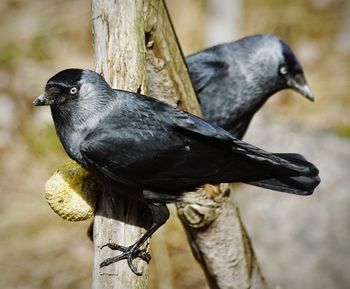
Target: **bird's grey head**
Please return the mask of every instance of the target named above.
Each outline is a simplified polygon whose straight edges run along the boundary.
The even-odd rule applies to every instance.
[[[275,92],[284,89],[290,88],[301,94],[313,102],[314,97],[307,83],[300,63],[291,48],[281,39],[270,35],[256,35],[245,39],[245,41],[254,43],[255,45],[247,44],[252,51],[250,60],[251,66],[255,66],[254,68],[256,73],[256,65],[258,65],[262,75],[271,80],[271,84],[275,85]]]
[[[96,91],[102,91],[111,89],[109,86],[101,76],[95,72],[89,70],[77,69],[68,69],[61,71],[49,79],[45,87],[45,92],[33,101],[33,104],[37,106],[47,105],[56,106],[61,106],[67,103],[71,103],[78,99],[80,103],[86,99],[90,99],[96,96]]]

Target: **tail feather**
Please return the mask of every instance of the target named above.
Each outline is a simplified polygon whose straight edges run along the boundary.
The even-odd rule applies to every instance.
[[[233,149],[236,153],[241,154],[254,160],[258,160],[261,165],[268,166],[272,169],[278,170],[282,169],[285,171],[289,171],[292,175],[293,173],[306,174],[312,174],[312,171],[316,168],[312,164],[306,161],[304,157],[298,154],[291,153],[277,154],[273,154],[254,146],[237,139],[235,139]]]
[[[244,183],[268,189],[284,192],[301,195],[311,195],[320,182],[320,179],[318,175],[319,171],[313,164],[309,162],[302,156],[298,154],[275,154],[275,155],[288,161],[298,166],[306,168],[307,173],[304,173],[299,176],[294,176],[274,178],[269,178],[257,180],[248,181]]]
[[[319,171],[316,166],[306,160],[302,155],[294,153],[277,153],[273,155],[275,155],[288,161],[294,163],[292,164],[307,168],[305,170],[305,171],[307,174],[308,175],[318,175]]]
[[[298,177],[289,177],[277,179],[268,179],[257,181],[245,182],[248,184],[260,187],[277,191],[283,192],[300,195],[311,195],[316,187],[320,182],[319,176],[310,177],[308,176],[300,176]]]

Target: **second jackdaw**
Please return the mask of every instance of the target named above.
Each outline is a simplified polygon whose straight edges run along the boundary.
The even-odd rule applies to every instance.
[[[312,101],[314,97],[305,79],[301,65],[293,52],[283,40],[271,35],[254,35],[229,43],[214,46],[189,56],[186,59],[193,84],[200,100],[204,118],[210,122],[229,131],[238,138],[243,137],[254,115],[273,94],[281,90],[291,88]]]

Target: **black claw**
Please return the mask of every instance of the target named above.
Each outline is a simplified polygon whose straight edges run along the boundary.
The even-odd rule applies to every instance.
[[[121,246],[117,244],[113,243],[108,243],[100,247],[100,249],[107,247],[113,250],[117,250],[123,253],[118,256],[104,260],[100,265],[100,267],[108,266],[113,263],[121,260],[126,259],[129,267],[133,273],[139,276],[142,275],[142,272],[138,272],[136,268],[132,263],[135,258],[140,258],[145,262],[149,263],[151,257],[149,253],[144,249],[140,250],[140,248],[151,236],[159,227],[165,223],[169,216],[169,212],[165,204],[152,203],[148,203],[148,207],[150,208],[152,214],[153,222],[151,226],[142,237],[137,240],[134,244],[128,247]]]
[[[109,258],[105,260],[100,264],[100,268],[104,267],[124,259],[127,259],[128,265],[134,274],[141,276],[143,272],[138,272],[136,268],[132,263],[132,262],[136,257],[140,258],[148,264],[151,258],[150,254],[144,249],[142,250],[136,249],[136,251],[134,246],[125,247],[114,243],[108,243],[100,247],[100,249],[107,247],[111,249],[112,250],[117,250],[123,252],[121,255],[115,257]]]
[[[107,247],[111,249],[112,250],[117,250],[122,252],[126,252],[131,248],[129,247],[122,246],[114,243],[107,243],[107,244],[100,246],[100,250],[101,249],[105,247]]]
[[[121,260],[129,258],[127,257],[129,256],[125,253],[124,253],[120,255],[115,257],[109,258],[108,258],[105,260],[100,264],[100,268],[107,266],[113,263],[117,262]]]
[[[129,268],[133,271],[132,272],[138,276],[140,276],[144,273],[137,271],[136,267],[132,264],[132,262],[134,258],[131,254],[128,257],[127,261],[128,263]]]
[[[147,263],[149,263],[151,259],[151,255],[144,249],[142,250],[138,250],[138,257],[145,261]]]

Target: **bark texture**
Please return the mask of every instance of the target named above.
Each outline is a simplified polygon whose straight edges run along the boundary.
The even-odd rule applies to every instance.
[[[162,100],[197,115],[201,115],[200,108],[187,69],[182,53],[163,0],[121,0],[117,1],[105,0],[93,0],[93,25],[96,61],[96,68],[113,87],[142,93]],[[225,195],[228,191],[224,185],[219,187],[207,185],[201,191],[186,193],[185,202],[177,205],[179,215],[186,230],[193,252],[203,269],[212,288],[265,288],[265,283],[261,275],[248,238],[241,221],[237,207],[228,201]],[[135,276],[123,261],[100,270],[99,265],[105,258],[111,257],[111,250],[99,248],[109,241],[123,245],[131,245],[144,233],[145,215],[141,205],[134,202],[128,202],[125,198],[106,193],[98,202],[94,225],[94,256],[93,289],[112,288],[147,288],[148,272],[147,264],[135,259],[134,264],[144,273],[142,277]]]
[[[145,52],[143,22],[143,0],[128,1],[92,0],[92,9],[94,46],[96,61],[96,71],[102,74],[112,87],[147,94],[147,77],[145,61]],[[141,277],[136,276],[129,268],[125,260],[100,268],[100,264],[103,260],[122,253],[118,251],[112,251],[108,248],[100,248],[105,244],[111,242],[127,246],[133,244],[146,230],[141,226],[146,224],[143,219],[145,215],[143,206],[135,202],[129,202],[126,198],[107,192],[100,192],[95,214],[94,227],[94,252],[93,289],[120,288],[132,288],[139,289],[148,287],[148,264],[136,258],[133,263],[139,271],[144,272]]]

